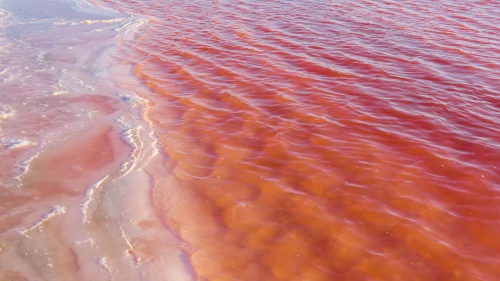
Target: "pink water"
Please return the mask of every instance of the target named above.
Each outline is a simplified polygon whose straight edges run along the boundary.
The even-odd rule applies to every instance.
[[[1,101],[17,113],[4,119],[6,136],[27,132],[19,138],[35,144],[43,135],[47,143],[56,143],[50,134],[73,135],[57,145],[40,146],[8,141],[2,156],[2,180],[8,184],[17,174],[12,168],[31,150],[42,152],[14,186],[2,190],[3,257],[17,258],[1,268],[4,278],[68,280],[497,280],[500,276],[500,111],[500,4],[494,1],[259,1],[149,1],[115,0],[93,2],[105,16],[126,20],[75,23],[84,30],[59,46],[64,49],[72,42],[83,51],[71,58],[65,51],[44,58],[65,63],[53,69],[70,66],[65,74],[79,77],[94,90],[69,86],[66,94],[37,97],[28,87],[38,87],[31,79],[20,86],[19,77],[5,84]],[[65,251],[71,257],[73,268],[60,263],[47,267],[47,260]],[[43,33],[35,30],[31,43],[35,48],[56,30]],[[29,104],[15,107],[22,102],[16,93],[23,93],[38,111],[32,118]],[[50,225],[37,237],[25,238],[21,229],[35,230]],[[50,230],[58,232],[64,244],[44,234]],[[38,121],[39,111],[53,114],[45,123]],[[92,244],[82,249],[74,243],[91,238]],[[79,73],[89,58],[90,75]],[[88,46],[106,46],[112,48],[93,52]],[[62,38],[70,38],[70,30],[64,28]],[[42,198],[35,205],[32,196]]]

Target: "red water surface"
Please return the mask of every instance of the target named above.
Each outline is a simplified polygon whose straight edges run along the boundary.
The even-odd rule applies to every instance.
[[[106,2],[118,10],[147,17],[149,21],[133,42],[120,46],[116,59],[133,63],[135,72],[154,93],[141,93],[154,103],[147,114],[168,158],[165,164],[170,173],[158,175],[152,195],[158,216],[192,246],[190,252],[194,269],[201,280],[498,280],[500,276],[500,42],[500,1],[390,1],[309,0],[291,1],[150,1],[112,0]]]

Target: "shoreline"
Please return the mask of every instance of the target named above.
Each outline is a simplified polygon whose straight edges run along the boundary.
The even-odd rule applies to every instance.
[[[162,165],[162,156],[151,126],[144,117],[147,102],[131,88],[120,87],[113,76],[118,75],[130,85],[141,85],[131,71],[114,61],[113,54],[121,40],[131,40],[144,20],[129,15],[125,18],[113,18],[110,11],[102,12],[109,18],[93,20],[91,14],[102,8],[83,1],[72,2],[91,18],[60,23],[57,18],[48,21],[52,23],[47,32],[58,32],[84,44],[66,45],[66,50],[53,52],[54,46],[48,44],[49,52],[40,57],[41,62],[49,61],[56,74],[64,75],[56,81],[66,88],[48,95],[29,97],[35,100],[54,100],[68,105],[70,113],[78,112],[77,117],[69,120],[70,129],[60,129],[54,135],[54,129],[48,127],[41,131],[35,145],[30,147],[35,153],[26,160],[19,160],[23,168],[18,176],[18,187],[10,192],[4,200],[12,199],[13,203],[5,205],[0,219],[10,221],[5,232],[0,233],[0,278],[36,280],[40,278],[55,280],[169,280],[171,276],[177,280],[193,280],[193,273],[179,238],[163,225],[156,216],[150,196],[154,181],[150,171]],[[97,38],[101,45],[93,45],[91,49],[84,49],[86,43],[70,31],[77,29],[83,37]],[[20,146],[6,148],[24,154],[28,153]],[[58,38],[58,44],[64,47],[64,38]],[[18,111],[13,120],[25,113]]]
[[[495,280],[500,276],[499,201],[500,136],[493,125],[500,117],[495,110],[500,103],[496,80],[500,59],[487,55],[500,49],[492,44],[500,15],[494,2],[465,3],[366,1],[353,4],[349,1],[166,1],[108,0],[63,0],[0,0],[0,55],[0,256],[0,280],[128,280],[264,280],[281,281],[318,280]]]

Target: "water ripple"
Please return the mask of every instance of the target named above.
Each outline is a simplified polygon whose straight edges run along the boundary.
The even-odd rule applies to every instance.
[[[250,1],[157,1],[109,0],[118,9],[148,16],[152,20],[134,42],[122,48],[122,58],[135,65],[134,71],[157,95],[145,96],[155,102],[150,114],[174,176],[190,193],[177,199],[186,203],[181,211],[189,220],[162,209],[166,221],[175,222],[182,237],[194,245],[193,258],[194,266],[199,276],[208,280],[231,279],[254,280],[473,280],[494,280],[500,275],[498,258],[500,227],[497,223],[500,174],[500,132],[496,125],[500,122],[500,79],[499,32],[500,10],[499,1],[350,1]],[[169,194],[153,194],[158,199]]]

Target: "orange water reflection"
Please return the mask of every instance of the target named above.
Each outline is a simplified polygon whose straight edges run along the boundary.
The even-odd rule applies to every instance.
[[[134,71],[155,94],[145,96],[154,102],[148,115],[168,157],[166,164],[172,175],[158,174],[153,193],[154,203],[160,217],[192,245],[192,261],[197,274],[204,280],[495,280],[500,274],[500,201],[499,196],[500,132],[496,126],[500,120],[498,38],[494,37],[500,8],[496,2],[476,3],[465,13],[462,6],[445,1],[397,2],[306,1],[240,2],[231,4],[219,1],[189,3],[184,1],[147,2],[128,0],[111,2],[117,9],[149,16],[150,23],[132,44],[123,47],[117,58],[135,63]]]

